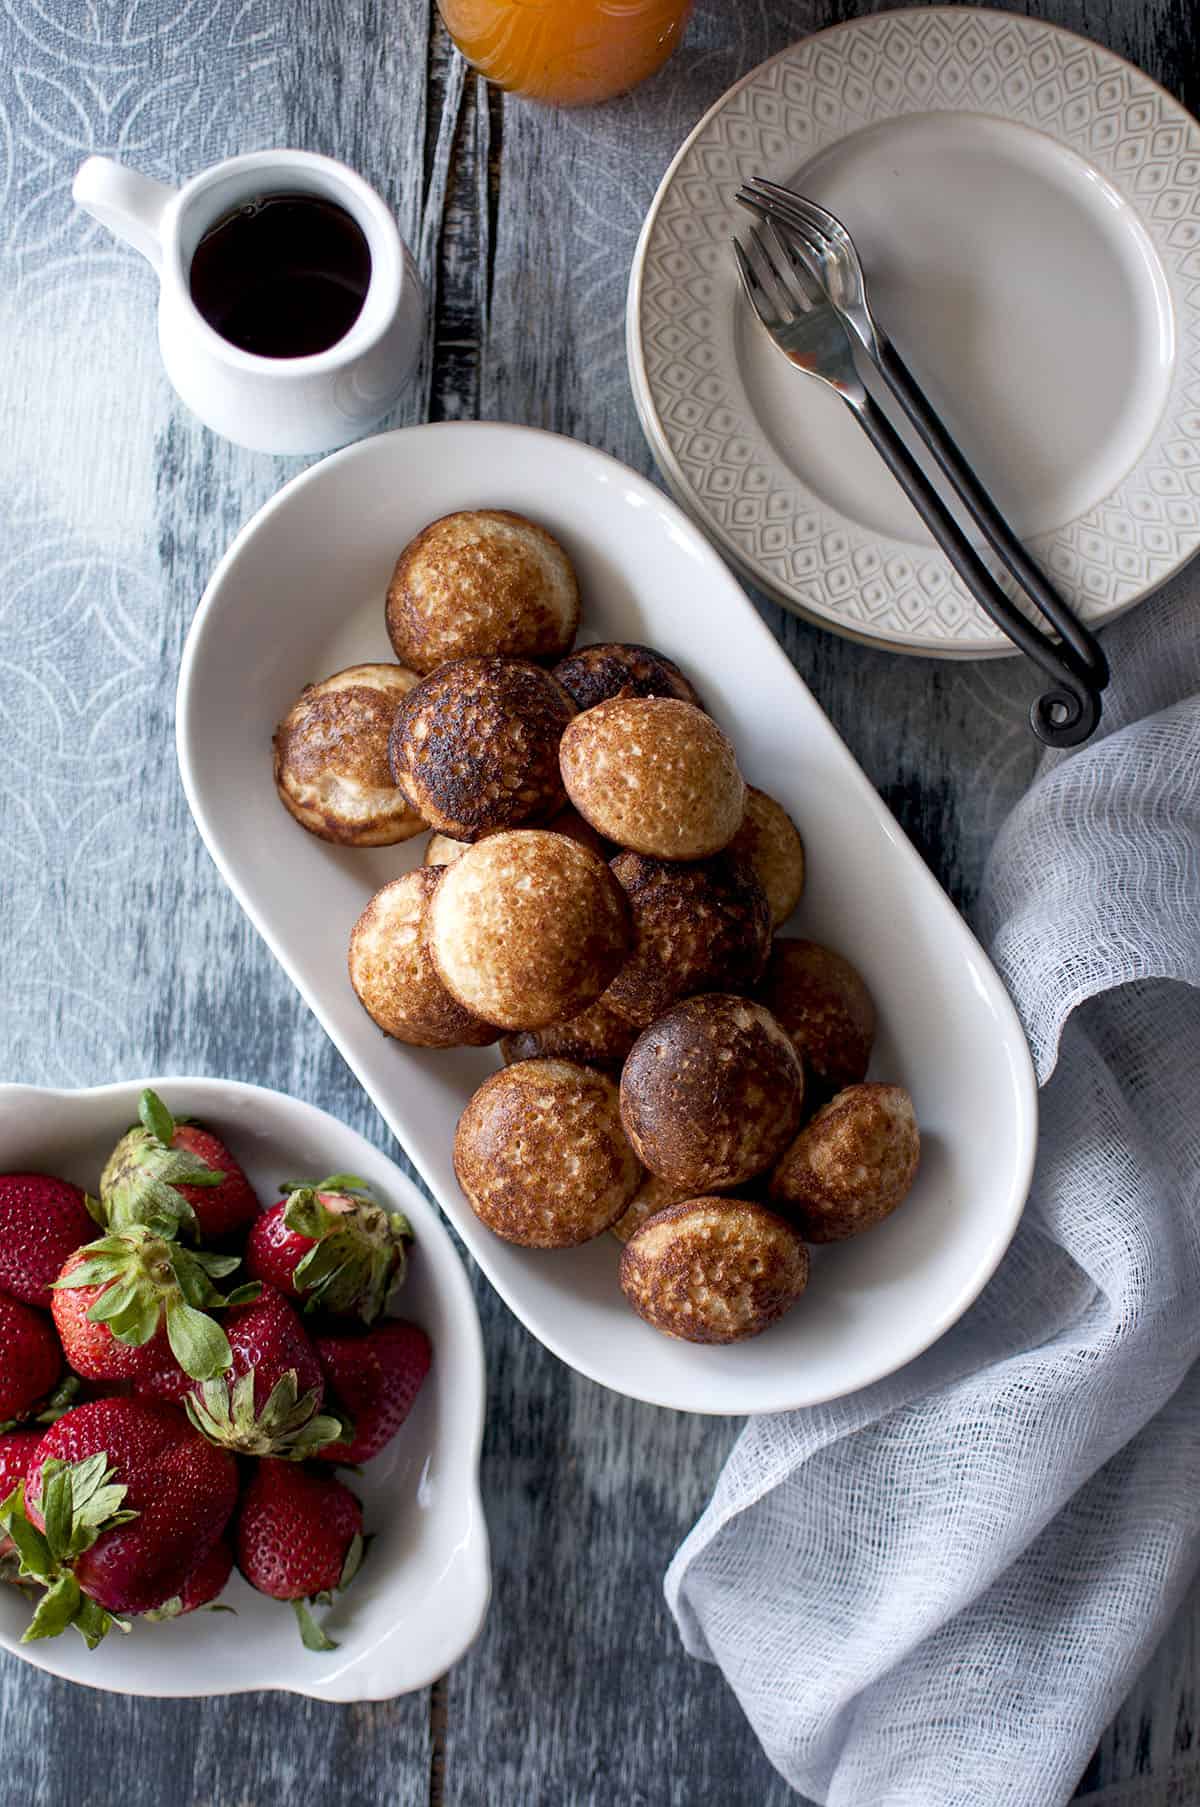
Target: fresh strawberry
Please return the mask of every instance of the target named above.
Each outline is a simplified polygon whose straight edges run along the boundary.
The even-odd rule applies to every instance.
[[[0,1503],[4,1502],[18,1484],[24,1480],[45,1430],[41,1428],[31,1430],[23,1429],[0,1434]],[[15,1582],[19,1579],[19,1561],[12,1538],[4,1534],[0,1539],[0,1580]]]
[[[137,1393],[183,1403],[194,1425],[213,1441],[245,1455],[304,1458],[345,1433],[342,1419],[321,1414],[325,1384],[316,1352],[291,1304],[274,1288],[264,1285],[256,1301],[229,1311],[224,1320],[231,1354],[226,1373],[195,1382],[173,1362],[137,1382]]]
[[[248,1179],[223,1142],[215,1134],[187,1120],[176,1120],[153,1091],[145,1090],[139,1101],[140,1124],[131,1128],[115,1147],[101,1175],[100,1200],[107,1224],[118,1231],[132,1224],[148,1225],[166,1233],[184,1231],[203,1242],[242,1234],[259,1214],[259,1204]]]
[[[67,1258],[96,1233],[82,1190],[66,1181],[40,1173],[0,1174],[0,1290],[24,1303],[50,1309],[52,1285]]]
[[[313,1184],[289,1188],[287,1198],[255,1220],[246,1245],[246,1271],[293,1298],[304,1300],[307,1311],[317,1309],[336,1315],[356,1315],[369,1325],[379,1316],[406,1273],[406,1245],[412,1238],[411,1226],[401,1212],[388,1212],[372,1198],[363,1181],[342,1173]]]
[[[49,1316],[0,1293],[0,1421],[5,1429],[31,1415],[53,1390],[63,1371],[62,1353]]]
[[[208,1605],[218,1597],[228,1582],[233,1566],[233,1555],[229,1545],[222,1537],[189,1572],[178,1593],[143,1615],[148,1619],[156,1622],[181,1616]]]
[[[237,1495],[237,1466],[233,1457],[202,1438],[175,1408],[159,1403],[110,1398],[81,1406],[65,1415],[43,1435],[24,1480],[0,1508],[0,1525],[11,1535],[21,1558],[21,1574],[46,1588],[23,1641],[54,1636],[73,1623],[91,1648],[101,1639],[118,1614],[145,1612],[179,1596],[193,1571],[219,1539],[233,1511]]]
[[[321,1460],[353,1464],[363,1463],[380,1452],[404,1423],[431,1363],[431,1347],[425,1332],[413,1324],[390,1320],[358,1335],[330,1334],[314,1339],[329,1393],[345,1408],[355,1426],[352,1440],[328,1445],[319,1452]]]
[[[0,1435],[0,1501],[6,1499],[18,1482],[24,1479],[32,1462],[33,1454],[45,1434],[44,1428],[14,1430]]]
[[[224,1372],[231,1360],[228,1338],[209,1310],[254,1296],[257,1287],[242,1287],[223,1297],[212,1283],[238,1266],[238,1257],[191,1251],[139,1224],[86,1245],[68,1260],[52,1290],[52,1311],[67,1358],[75,1371],[91,1379],[131,1379],[166,1367],[173,1359],[197,1379]]]
[[[329,1604],[333,1591],[348,1586],[363,1560],[362,1509],[354,1495],[334,1477],[273,1459],[258,1463],[242,1499],[236,1534],[238,1566],[250,1585],[274,1598],[293,1602],[305,1646],[316,1651],[337,1648],[312,1619],[310,1603]]]

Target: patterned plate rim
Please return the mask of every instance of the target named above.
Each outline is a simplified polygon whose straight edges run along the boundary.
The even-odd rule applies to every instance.
[[[936,90],[955,54],[977,68],[985,56],[997,57],[1004,77],[990,94],[971,93],[971,111],[1031,126],[1081,157],[1127,202],[1156,251],[1169,288],[1178,339],[1170,386],[1161,415],[1140,456],[1112,491],[1085,515],[1029,542],[1063,591],[1093,625],[1111,621],[1165,583],[1200,547],[1200,124],[1152,78],[1107,48],[1059,26],[991,8],[932,7],[877,14],[828,27],[793,44],[747,73],[715,102],[684,141],[663,177],[641,230],[631,272],[626,313],[627,358],[634,399],[646,439],[672,494],[747,578],[795,613],[853,639],[890,650],[954,659],[1006,655],[1014,650],[965,595],[939,553],[871,533],[799,484],[715,368],[704,373],[707,432],[697,434],[691,409],[683,420],[663,418],[694,398],[665,380],[672,364],[695,392],[680,353],[705,347],[710,272],[741,214],[728,197],[746,172],[793,170],[798,141],[811,157],[863,127],[910,114],[955,110],[955,95]],[[826,93],[823,116],[802,140],[787,133],[781,101],[779,130],[754,129],[753,141],[732,146],[723,134],[751,93],[775,92],[787,73]],[[856,39],[876,46],[902,32],[925,52],[924,90],[873,93],[851,64]],[[665,244],[664,223],[685,166],[703,151],[718,153],[707,173],[721,201],[706,213],[677,206],[690,223],[685,243]],[[668,321],[669,344],[650,345],[648,279],[669,255],[676,262],[658,288],[687,296],[686,314]],[[739,451],[736,463],[719,466],[707,447],[722,436]],[[772,546],[755,544],[767,507]],[[689,464],[685,446],[698,437],[701,451]]]

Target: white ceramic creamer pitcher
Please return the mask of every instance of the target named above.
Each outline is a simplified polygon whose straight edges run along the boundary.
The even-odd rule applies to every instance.
[[[294,150],[271,150],[234,157],[203,171],[177,190],[104,157],[92,156],[78,169],[72,192],[78,205],[148,258],[160,277],[159,342],[167,373],[181,399],[214,431],[249,449],[277,453],[317,453],[359,437],[391,410],[412,373],[424,331],[425,301],[419,275],[391,214],[380,196],[351,169],[325,156]],[[345,209],[365,235],[370,255],[370,275],[361,311],[341,339],[315,355],[272,357],[249,352],[229,342],[205,319],[193,301],[188,280],[192,257],[204,233],[239,207],[260,197],[284,194],[311,194]]]

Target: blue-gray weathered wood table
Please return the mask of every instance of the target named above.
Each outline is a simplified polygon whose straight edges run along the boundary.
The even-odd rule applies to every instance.
[[[221,884],[192,827],[175,770],[171,718],[179,647],[209,569],[235,530],[297,466],[218,443],[177,406],[155,356],[151,272],[72,210],[68,184],[82,156],[100,150],[172,178],[236,151],[285,142],[330,153],[355,165],[391,199],[436,300],[423,369],[396,422],[480,416],[529,422],[577,435],[648,471],[624,371],[622,302],[637,229],[668,159],[692,123],[736,76],[807,31],[875,8],[874,0],[701,0],[684,46],[662,75],[629,98],[586,113],[552,113],[488,92],[450,52],[429,0],[0,0],[0,562],[0,1078],[79,1085],[150,1071],[229,1074],[312,1098],[385,1143],[385,1129]],[[793,1796],[768,1765],[721,1678],[682,1655],[659,1591],[664,1565],[709,1492],[737,1426],[642,1408],[580,1380],[539,1347],[478,1280],[491,1380],[484,1481],[497,1570],[492,1612],[479,1644],[445,1681],[421,1696],[342,1710],[283,1696],[178,1703],[134,1701],[72,1688],[7,1657],[0,1662],[0,1800],[69,1807],[273,1807],[302,1798],[350,1807],[396,1804],[782,1807]],[[1023,719],[1031,681],[1018,662],[952,667],[874,654],[811,629],[763,602],[763,611],[815,693],[955,899],[969,906],[987,844],[1035,760]],[[1200,1801],[1200,1772],[1190,1769],[1197,1615],[1186,1614],[1100,1747],[1080,1787],[1128,1807]],[[1044,0],[1026,9],[1104,40],[1195,106],[1200,96],[1193,0]]]

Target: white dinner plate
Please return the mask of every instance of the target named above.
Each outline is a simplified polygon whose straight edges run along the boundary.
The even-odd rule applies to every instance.
[[[581,1372],[633,1397],[677,1408],[737,1414],[789,1407],[849,1392],[906,1362],[954,1322],[994,1269],[1015,1227],[1029,1184],[1035,1137],[1036,1096],[1027,1046],[1007,994],[977,943],[906,839],[717,555],[669,499],[611,457],[561,437],[518,426],[457,423],[404,429],[342,450],[289,483],[240,534],[209,583],[184,650],[177,707],[179,765],[194,817],[219,869],[400,1140],[495,1288],[536,1337]],[[398,551],[431,518],[481,504],[529,513],[562,540],[580,575],[586,639],[648,641],[679,661],[735,742],[746,777],[784,802],[807,840],[811,878],[793,930],[834,944],[863,970],[882,1017],[874,1073],[906,1084],[914,1095],[925,1147],[918,1188],[893,1219],[860,1241],[817,1252],[809,1293],[764,1336],[728,1348],[700,1348],[663,1337],[634,1316],[617,1287],[619,1244],[608,1234],[581,1248],[546,1253],[505,1244],[479,1223],[461,1195],[451,1166],[455,1123],[473,1088],[499,1064],[497,1050],[426,1051],[388,1040],[364,1013],[348,983],[345,954],[351,929],[374,889],[421,858],[422,840],[379,850],[337,849],[305,833],[275,798],[270,733],[305,684],[353,663],[391,658],[382,602]]]
[[[469,1280],[445,1226],[405,1173],[361,1136],[311,1104],[255,1086],[214,1078],[151,1078],[74,1091],[0,1085],[0,1171],[46,1170],[94,1192],[104,1160],[137,1115],[137,1097],[150,1084],[177,1114],[192,1114],[221,1133],[264,1202],[276,1199],[281,1179],[354,1172],[413,1223],[414,1244],[408,1277],[396,1300],[396,1313],[423,1326],[433,1346],[433,1363],[406,1423],[386,1450],[346,1480],[362,1501],[371,1545],[352,1586],[321,1619],[339,1649],[319,1655],[304,1648],[291,1609],[256,1592],[235,1572],[221,1597],[239,1616],[198,1612],[164,1624],[135,1623],[128,1637],[113,1631],[94,1652],[71,1629],[54,1639],[21,1644],[32,1607],[14,1588],[0,1588],[0,1647],[59,1677],[116,1692],[149,1696],[203,1696],[275,1689],[338,1702],[383,1699],[427,1686],[449,1668],[473,1642],[484,1620],[490,1593],[489,1548],[477,1481],[486,1387],[480,1327]]]
[[[729,239],[751,222],[732,196],[755,173],[795,187],[832,208],[855,235],[878,314],[1000,506],[1067,599],[1094,626],[1110,620],[1165,581],[1200,545],[1200,125],[1140,70],[1094,43],[1038,20],[975,8],[932,7],[861,18],[804,39],[744,77],[701,120],[666,173],[641,234],[628,293],[627,342],[633,392],[651,449],[673,493],[745,574],[795,612],[850,636],[914,653],[966,658],[1014,650],[968,595],[844,405],[818,383],[784,367],[739,294]]]

